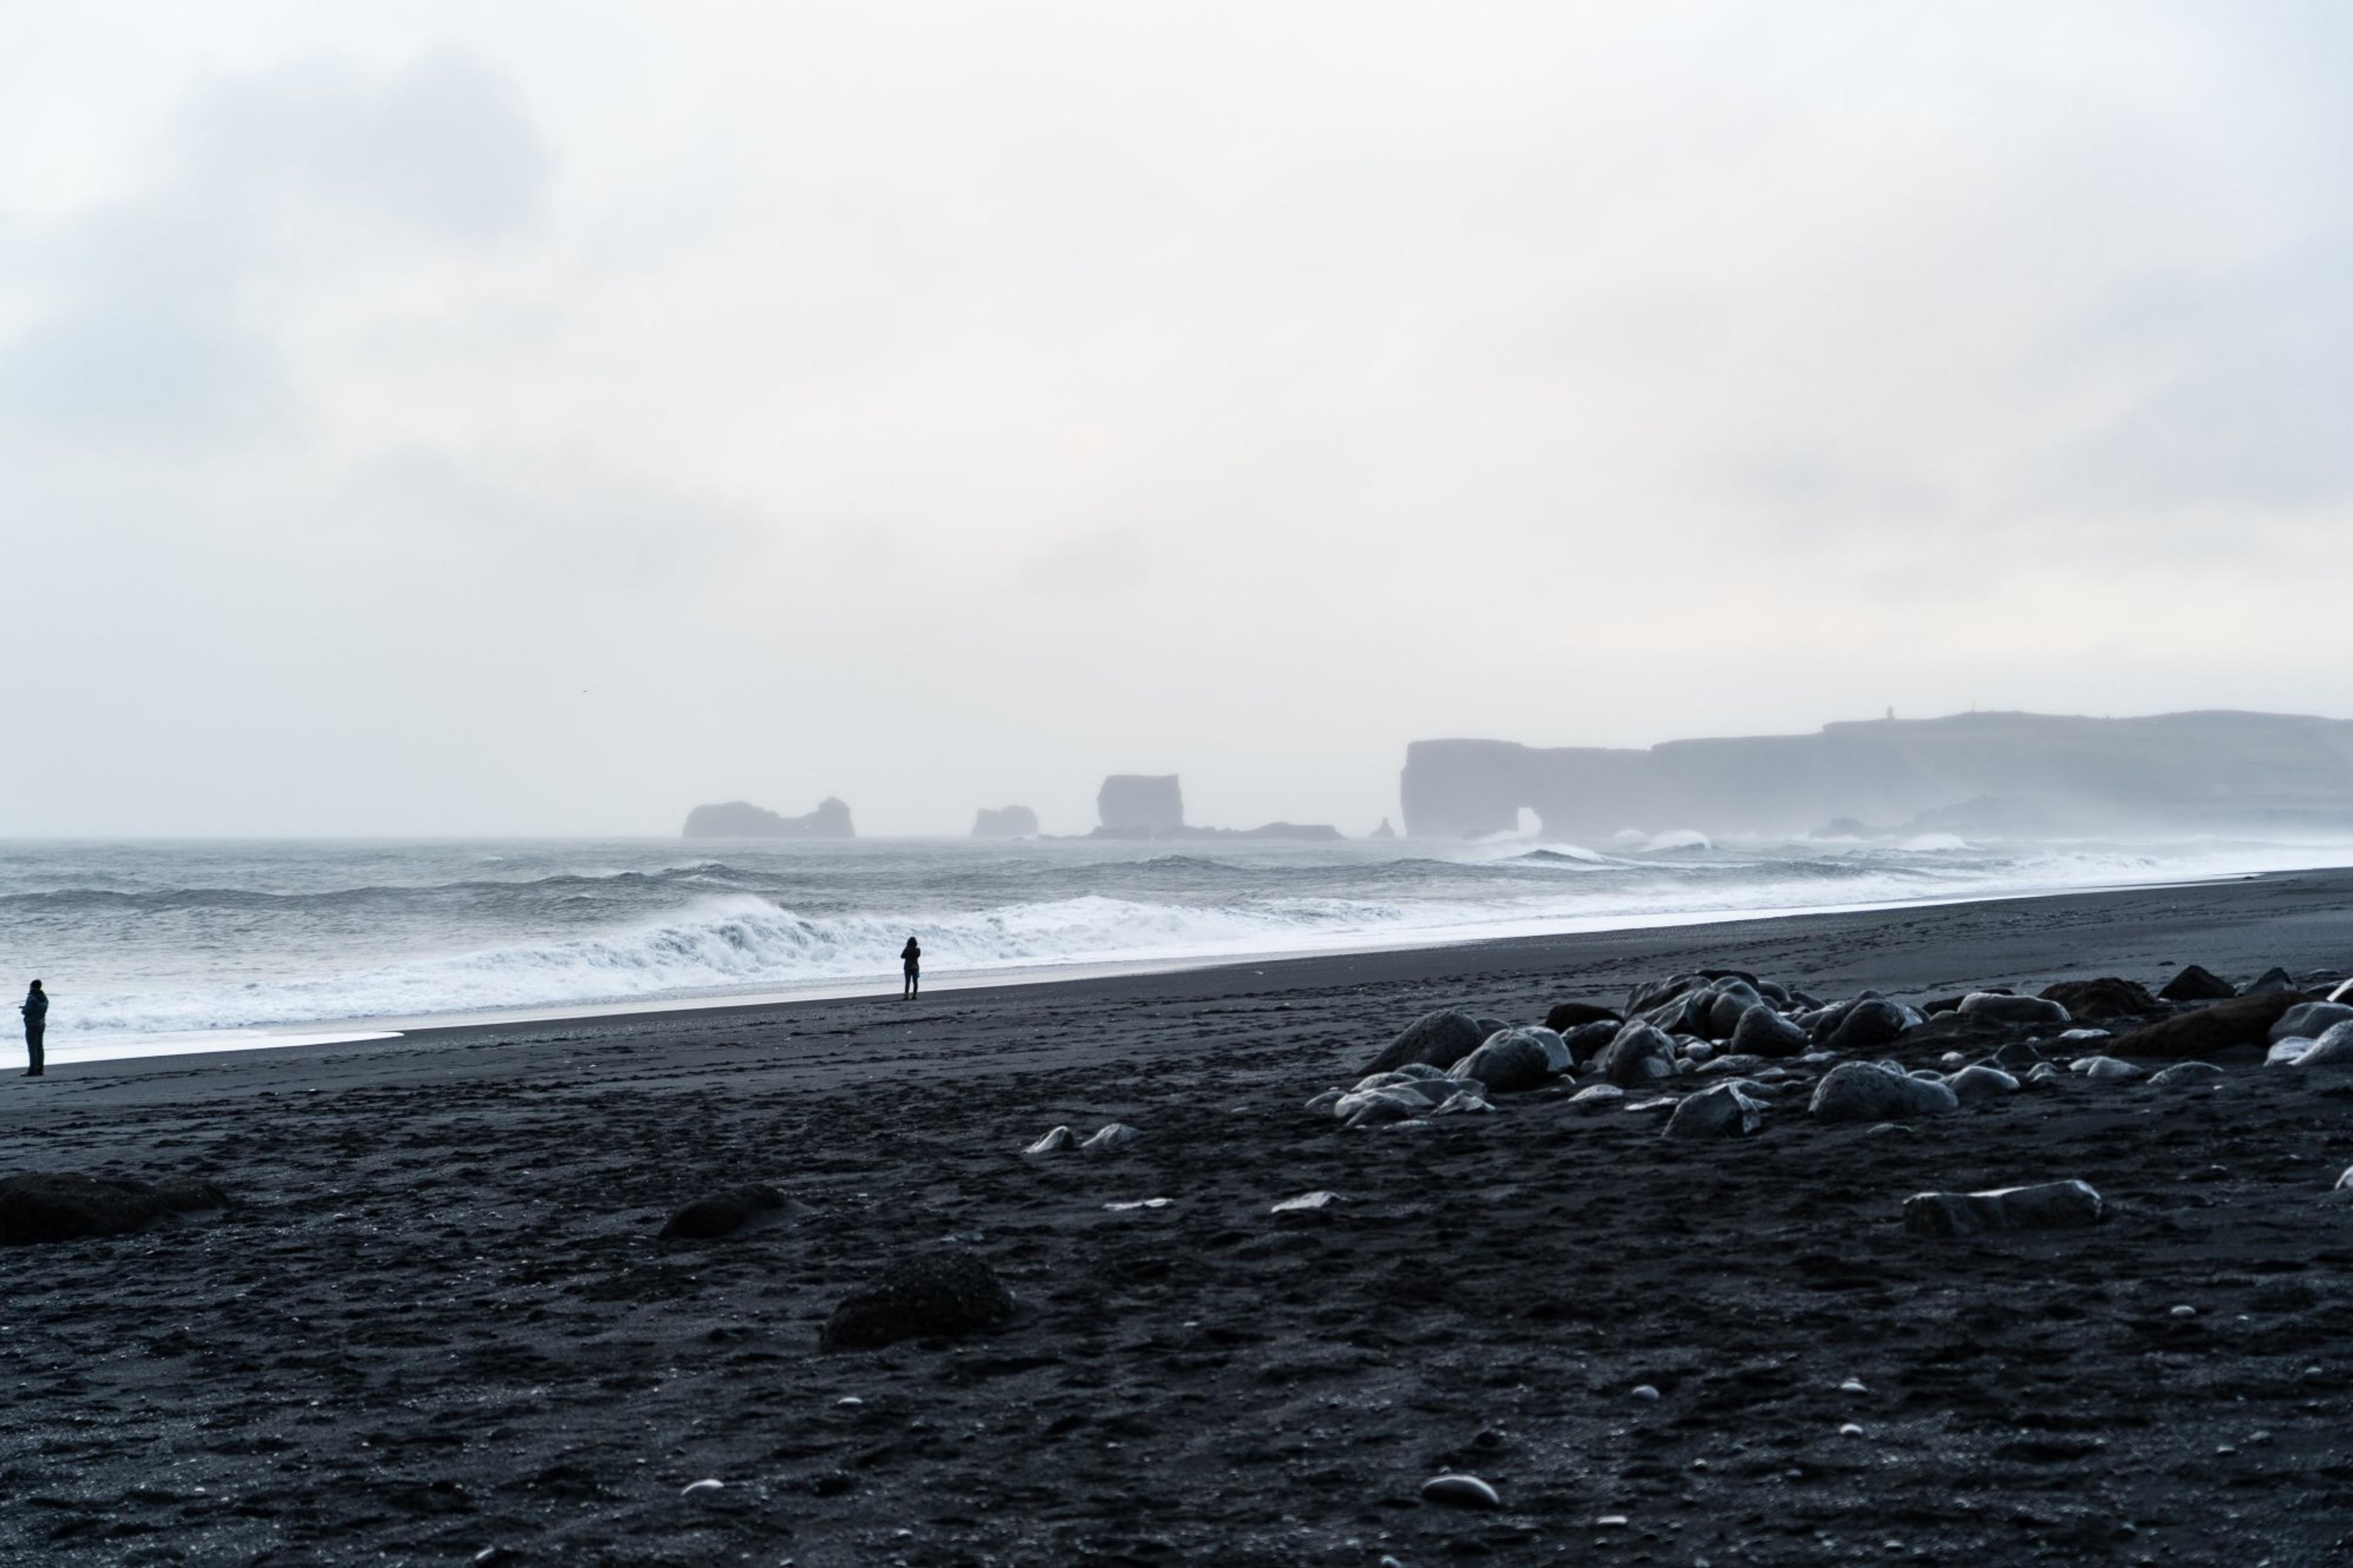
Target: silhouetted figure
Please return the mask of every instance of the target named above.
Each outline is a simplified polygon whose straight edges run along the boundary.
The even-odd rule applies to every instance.
[[[921,950],[917,940],[911,935],[902,952],[903,980],[902,999],[917,996],[919,990]]]
[[[26,1001],[21,1005],[29,1067],[24,1076],[44,1076],[44,1055],[43,1043],[48,1002],[40,979],[31,981]]]

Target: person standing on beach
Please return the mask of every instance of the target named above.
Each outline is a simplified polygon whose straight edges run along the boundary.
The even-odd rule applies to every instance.
[[[43,1043],[48,1002],[40,979],[35,979],[31,982],[26,1000],[21,1005],[28,1059],[28,1068],[24,1076],[44,1076],[44,1055]]]
[[[919,986],[921,950],[917,939],[911,935],[901,952],[902,963],[903,979],[902,1000],[918,995]]]

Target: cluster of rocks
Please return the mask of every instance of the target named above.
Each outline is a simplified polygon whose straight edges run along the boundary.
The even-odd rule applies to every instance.
[[[2271,1060],[2316,1066],[2353,1063],[2353,981],[2326,997],[2274,969],[2242,989],[2193,964],[2156,993],[2118,976],[2061,982],[2031,996],[1992,988],[1915,1004],[1871,993],[1829,1001],[1742,970],[1704,970],[1635,985],[1620,1005],[1585,1000],[1559,1003],[1538,1026],[1441,1009],[1416,1019],[1371,1060],[1353,1085],[1325,1089],[1306,1108],[1352,1127],[1422,1123],[1439,1116],[1494,1111],[1500,1098],[1544,1092],[1575,1107],[1661,1113],[1665,1138],[1701,1140],[1753,1135],[1778,1103],[1799,1103],[1818,1121],[1885,1123],[1950,1113],[2072,1073],[2093,1082],[2147,1081],[2162,1088],[2213,1080],[2223,1069],[2197,1058],[2241,1047],[2271,1048]],[[2132,1058],[2170,1058],[2174,1065],[2152,1072]],[[1919,1062],[1923,1047],[1942,1047],[1931,1067]],[[1901,1047],[1915,1066],[1881,1055]]]

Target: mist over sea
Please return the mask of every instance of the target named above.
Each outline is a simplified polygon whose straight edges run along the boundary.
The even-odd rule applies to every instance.
[[[1400,945],[1764,912],[1964,898],[2353,864],[2353,845],[2241,841],[1974,843],[1942,835],[1901,843],[1720,842],[1672,833],[1638,841],[1169,845],[931,840],[692,844],[673,840],[377,842],[20,843],[0,847],[0,975],[15,985],[40,974],[54,997],[50,1036],[58,1045],[530,1010],[895,986],[899,945],[916,935],[932,983],[1073,966],[1126,965]]]

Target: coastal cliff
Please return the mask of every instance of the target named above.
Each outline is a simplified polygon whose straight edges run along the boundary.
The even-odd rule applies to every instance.
[[[2234,711],[2199,711],[2117,720],[1993,711],[1925,720],[1828,723],[1817,734],[1681,740],[1644,749],[1538,748],[1487,739],[1413,742],[1399,784],[1409,835],[1458,838],[1512,829],[1525,806],[1549,834],[1581,837],[1686,827],[1718,833],[1798,834],[1839,825],[1854,831],[1939,830],[2025,836],[2110,830],[2332,832],[2353,826],[2353,721]]]
[[[681,835],[686,837],[776,837],[846,839],[855,837],[849,808],[840,799],[828,797],[807,816],[789,817],[743,801],[699,805],[690,812]]]

